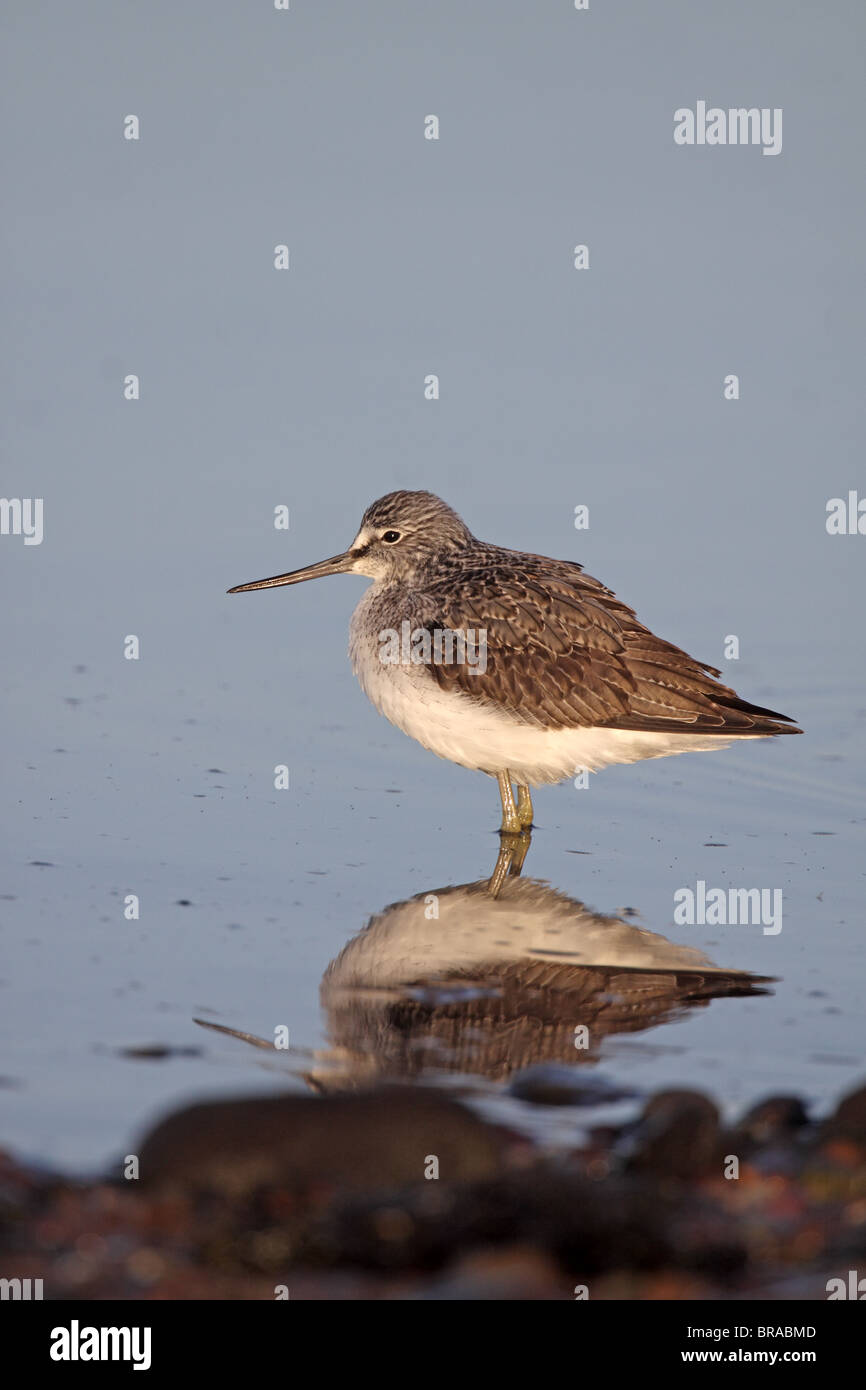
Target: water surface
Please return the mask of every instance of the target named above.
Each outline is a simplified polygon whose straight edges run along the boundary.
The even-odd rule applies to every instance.
[[[821,1110],[862,1076],[864,677],[862,611],[865,537],[826,534],[826,501],[862,484],[862,121],[850,8],[824,16],[817,46],[811,10],[733,4],[718,25],[681,4],[575,11],[492,3],[437,6],[434,20],[404,5],[293,7],[289,15],[80,5],[51,19],[21,11],[11,26],[6,90],[17,120],[5,181],[14,194],[3,493],[45,499],[44,543],[0,536],[4,722],[2,932],[3,1143],[46,1162],[82,1167],[103,1163],[163,1109],[200,1095],[283,1086],[333,1068],[336,1039],[319,991],[330,964],[389,905],[479,881],[495,859],[498,797],[491,781],[438,761],[381,721],[356,688],[345,657],[347,621],[364,583],[355,577],[227,599],[226,587],[338,552],[353,536],[365,504],[394,486],[427,487],[443,495],[484,539],[582,561],[660,633],[723,671],[744,696],[799,718],[806,736],[623,768],[539,793],[528,875],[601,917],[617,917],[732,969],[776,980],[764,991],[709,998],[635,1031],[611,1031],[574,1067],[643,1092],[676,1083],[707,1088],[731,1111],[771,1091],[794,1091]],[[676,149],[671,113],[687,99],[717,95],[785,107],[784,151]],[[784,928],[675,926],[674,893],[697,884],[782,890]],[[545,1134],[577,1119],[504,1098],[509,1068],[492,1075],[472,1048],[423,1069],[429,1082],[460,1086]],[[292,1050],[272,1055],[194,1024],[196,1016],[266,1038],[287,1026]],[[124,113],[140,114],[143,139],[132,147],[119,134]],[[291,271],[272,270],[273,246],[291,243]],[[591,270],[572,270],[571,247],[590,243]],[[422,139],[428,110],[441,116],[439,144]],[[740,374],[740,401],[723,400],[722,378]],[[122,398],[128,372],[141,379],[140,401]],[[175,1051],[159,1060],[125,1055],[155,1045]],[[441,399],[425,401],[423,380],[438,373]],[[290,530],[273,530],[277,505],[290,506]],[[574,530],[576,505],[590,507],[589,531]],[[126,636],[140,638],[140,660],[124,659]],[[139,896],[140,919],[124,918],[126,895]],[[290,768],[289,790],[273,789],[279,764]]]

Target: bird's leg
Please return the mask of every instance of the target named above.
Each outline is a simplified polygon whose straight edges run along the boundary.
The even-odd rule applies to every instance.
[[[498,856],[491,876],[488,882],[488,891],[492,897],[497,898],[511,867],[515,855],[516,843],[519,838],[518,834],[501,832],[501,841]]]
[[[533,816],[533,810],[529,784],[517,782],[518,798],[514,811],[520,830],[515,834],[505,832],[506,810],[506,797],[502,790],[502,781],[500,777],[500,788],[503,804],[503,829],[500,833],[504,846],[506,838],[514,843],[508,845],[508,863],[502,875],[520,876],[531,842],[531,835]],[[510,780],[506,774],[507,790],[511,792]],[[511,796],[511,806],[515,805]]]
[[[520,876],[531,842],[531,828],[527,825],[516,838],[517,841],[509,869],[509,874],[513,876]]]
[[[500,849],[494,869],[488,884],[488,890],[494,898],[498,895],[508,874],[519,874],[528,849],[529,839],[528,823],[524,825],[519,806],[515,804],[510,777],[507,771],[496,774],[502,805],[502,822],[500,830]],[[520,804],[525,810],[526,802],[521,788]],[[531,823],[531,801],[528,816]]]
[[[500,848],[496,863],[488,884],[488,890],[493,897],[497,897],[507,877],[520,875],[531,841],[531,832],[529,828],[525,828],[519,832],[508,832],[500,831]]]
[[[497,778],[502,805],[502,821],[500,835],[519,834],[523,827],[514,798],[508,770],[497,774]]]

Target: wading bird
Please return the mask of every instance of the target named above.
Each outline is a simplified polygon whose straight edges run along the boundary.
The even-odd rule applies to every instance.
[[[368,506],[351,547],[341,554],[295,571],[235,587],[229,594],[288,585],[331,574],[356,573],[373,579],[350,621],[350,654],[355,675],[374,706],[394,724],[438,756],[497,778],[502,805],[501,850],[489,887],[496,894],[507,872],[519,873],[527,850],[533,813],[530,788],[612,765],[686,752],[721,749],[734,741],[803,732],[786,716],[747,702],[718,680],[720,672],[653,634],[613,592],[572,562],[516,551],[478,540],[452,508],[428,491],[395,491]]]

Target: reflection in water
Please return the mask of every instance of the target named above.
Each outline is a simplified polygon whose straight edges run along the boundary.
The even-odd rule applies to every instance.
[[[366,1083],[380,1077],[411,1077],[430,1071],[469,1072],[499,1081],[530,1064],[546,1061],[597,1061],[600,1044],[608,1034],[640,1031],[666,1022],[718,996],[762,993],[763,978],[717,967],[703,953],[614,917],[600,915],[538,880],[506,877],[496,898],[485,881],[439,889],[390,906],[376,915],[328,967],[320,991],[333,1050],[320,1060],[315,1079],[324,1086]],[[585,1046],[575,1046],[575,1029],[585,1027]]]

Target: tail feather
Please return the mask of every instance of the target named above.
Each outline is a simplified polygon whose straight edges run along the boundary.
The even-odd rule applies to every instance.
[[[778,712],[753,704],[738,697],[730,697],[715,695],[714,703],[735,713],[748,716],[753,721],[751,733],[766,733],[770,735],[799,734],[803,732],[794,719]]]

